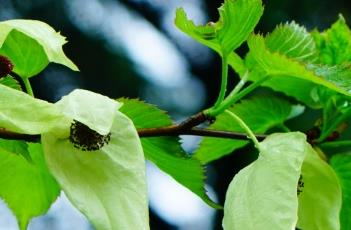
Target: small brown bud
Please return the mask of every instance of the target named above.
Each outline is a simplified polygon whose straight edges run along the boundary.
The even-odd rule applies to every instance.
[[[14,67],[12,63],[7,57],[0,55],[0,78],[4,77],[11,73],[13,69],[13,67]]]

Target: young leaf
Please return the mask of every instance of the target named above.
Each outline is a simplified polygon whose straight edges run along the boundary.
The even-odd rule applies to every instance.
[[[240,103],[233,106],[230,110],[243,119],[245,123],[250,124],[250,128],[256,133],[263,133],[272,128],[283,124],[290,114],[292,107],[287,101],[274,97],[255,97],[250,99],[244,100]],[[205,137],[201,142],[199,147],[194,154],[202,163],[208,163],[232,152],[236,149],[244,146],[249,143],[249,141],[225,139],[209,137]],[[215,123],[210,126],[211,129],[232,131],[239,132],[245,132],[230,116],[224,113],[217,116]]]
[[[177,9],[175,21],[176,26],[182,31],[201,43],[211,48],[217,52],[222,56],[227,57],[230,53],[241,45],[247,38],[250,33],[251,33],[258,22],[263,12],[263,8],[261,0],[225,0],[223,5],[219,9],[220,19],[215,23],[209,23],[206,25],[202,25],[196,26],[193,21],[189,20],[186,15],[186,14],[182,8]]]
[[[205,187],[205,168],[197,159],[189,157],[183,150],[180,145],[179,138],[175,137],[153,137],[151,138],[142,138],[141,140],[146,158],[152,162],[165,172],[171,176],[181,184],[189,189],[196,194],[212,207],[219,208],[220,206],[211,201],[206,194]],[[163,111],[153,106],[134,99],[123,99],[118,100],[123,103],[123,105],[120,110],[122,112],[132,119],[134,124],[138,128],[150,128],[154,127],[167,126],[172,124],[172,121],[168,115]]]
[[[313,31],[312,34],[316,43],[319,54],[319,61],[325,64],[332,65],[346,63],[351,61],[351,32],[344,19],[342,15],[339,15],[338,21],[333,24],[330,29],[323,32],[319,32],[316,30]]]
[[[36,40],[17,30],[13,29],[7,36],[0,50],[0,54],[5,56],[9,58],[14,66],[13,71],[17,74],[23,78],[30,77],[36,75],[40,72],[47,66],[49,62],[44,50],[42,46]]]
[[[306,155],[306,148],[307,144],[305,136],[301,133],[287,133],[283,134],[274,134],[265,139],[260,145],[261,151],[258,159],[238,173],[231,182],[227,191],[224,209],[223,229],[232,230],[281,229],[294,229],[296,225],[298,205],[297,196],[297,186],[300,175],[300,171],[302,163]]]
[[[41,144],[30,144],[28,149],[32,162],[29,162],[21,156],[17,154],[19,148],[23,146],[11,144],[13,145],[7,147],[8,152],[0,150],[0,197],[6,202],[8,206],[13,212],[17,218],[21,230],[24,230],[32,217],[38,216],[44,214],[55,200],[60,193],[60,189],[57,183],[48,170],[45,163],[43,155]]]
[[[341,185],[342,191],[342,208],[340,214],[340,218],[341,230],[347,230],[351,228],[351,221],[350,217],[351,209],[351,173],[350,175],[351,167],[351,154],[347,153],[343,153],[345,154],[337,154],[333,156],[330,160],[331,165],[335,171],[339,179]]]
[[[2,47],[6,41],[5,41],[10,33],[14,30],[22,33],[26,36],[31,38],[37,41],[42,47],[46,55],[46,59],[50,62],[52,62],[64,65],[76,71],[78,70],[74,63],[66,57],[62,49],[62,47],[66,42],[65,38],[58,33],[51,27],[45,23],[39,21],[31,20],[9,20],[7,21],[0,22],[0,47]],[[22,40],[23,35],[20,40],[17,40],[17,42],[25,44],[26,40]],[[37,63],[42,63],[46,61],[38,58]],[[28,75],[25,75],[21,77],[32,77]],[[17,47],[23,47],[20,43]],[[12,53],[11,53],[11,55],[17,55]],[[20,61],[18,60],[11,60],[14,61]],[[35,44],[32,41],[31,44]]]
[[[321,159],[311,146],[308,146],[308,152],[302,166],[300,179],[302,184],[298,198],[298,220],[297,227],[301,229],[318,229],[339,230],[340,226],[339,215],[341,207],[341,188],[337,177],[334,171],[325,161]]]
[[[314,42],[313,37],[307,32],[305,28],[300,26],[294,22],[278,25],[272,33],[266,36],[265,41],[266,45],[271,52],[278,52],[285,55],[298,61],[305,62],[313,63],[317,58],[317,53],[316,46]]]

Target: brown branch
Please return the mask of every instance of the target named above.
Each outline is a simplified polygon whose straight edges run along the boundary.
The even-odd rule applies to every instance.
[[[6,130],[7,129],[1,128],[0,129],[0,138],[10,140],[23,140],[29,142],[39,142],[40,140],[40,135],[36,135],[22,134]]]
[[[202,136],[224,138],[244,140],[247,140],[248,138],[246,134],[242,133],[227,131],[214,130],[198,128],[194,127],[210,119],[202,113],[199,113],[190,117],[178,125],[173,125],[165,127],[151,128],[137,129],[139,137],[150,137],[167,136],[190,135]],[[7,129],[0,128],[0,138],[14,140],[21,140],[29,142],[40,142],[40,135],[34,135],[22,134],[6,130]],[[267,135],[256,135],[258,140],[263,140]]]
[[[229,131],[214,130],[208,129],[196,128],[196,127],[186,130],[179,130],[177,126],[167,126],[169,127],[152,128],[142,129],[138,129],[139,138],[140,137],[147,137],[168,136],[189,135],[202,136],[213,137],[224,138],[242,140],[246,140],[248,139],[247,135],[248,134]],[[260,141],[266,138],[266,135],[260,134],[254,136]]]

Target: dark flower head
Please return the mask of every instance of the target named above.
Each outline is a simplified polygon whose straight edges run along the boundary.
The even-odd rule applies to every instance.
[[[91,129],[87,126],[82,123],[75,120],[74,119],[74,123],[71,124],[70,131],[70,135],[69,139],[71,143],[73,143],[74,147],[75,147],[83,151],[93,151],[98,150],[101,148],[110,141],[110,139],[111,133],[110,133],[106,135],[102,135]]]
[[[0,55],[0,77],[4,77],[9,74],[10,74],[13,69],[13,67],[14,67],[12,63],[7,57]]]

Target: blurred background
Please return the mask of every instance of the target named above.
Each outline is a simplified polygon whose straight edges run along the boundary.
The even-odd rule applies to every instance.
[[[31,79],[36,96],[52,102],[59,100],[64,95],[76,88],[83,88],[116,98],[122,97],[139,98],[165,109],[177,121],[211,105],[217,97],[220,81],[220,60],[212,51],[200,45],[176,29],[173,22],[176,8],[183,7],[191,18],[197,23],[204,23],[217,20],[218,16],[217,9],[223,1],[207,0],[0,0],[0,21],[17,18],[42,20],[61,32],[70,41],[64,47],[66,54],[80,67],[80,72],[73,72],[66,68],[52,64],[38,76]],[[221,229],[222,212],[211,209],[199,199],[168,176],[162,173],[149,162],[147,168],[150,201],[151,229],[208,230]],[[310,29],[316,28],[323,29],[330,26],[337,18],[339,13],[343,14],[347,21],[351,23],[351,2],[347,0],[265,0],[265,13],[255,31],[265,33],[272,30],[279,23],[294,20]],[[235,173],[254,159],[252,149],[248,147],[213,163],[208,166],[208,191],[219,203],[223,204],[226,189]],[[46,215],[35,219],[31,222],[29,230],[42,230],[46,229],[57,230],[75,229],[80,230],[93,229],[81,214],[73,208],[63,194]],[[4,204],[0,204],[0,230],[8,230],[17,229],[14,218]],[[199,141],[198,137],[184,137],[183,146],[189,152],[193,151]],[[241,47],[238,51],[243,55],[247,48]]]

